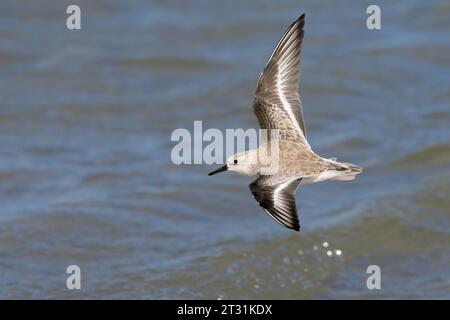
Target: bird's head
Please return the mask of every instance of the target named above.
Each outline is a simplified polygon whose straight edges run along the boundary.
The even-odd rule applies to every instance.
[[[258,171],[258,163],[257,154],[256,150],[248,151],[237,153],[229,157],[225,165],[209,173],[208,175],[213,175],[220,172],[227,171],[232,171],[249,176],[255,176]]]

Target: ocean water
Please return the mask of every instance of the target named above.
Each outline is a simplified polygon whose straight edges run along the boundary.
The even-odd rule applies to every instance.
[[[45,2],[5,1],[0,2],[0,226],[0,298],[9,299],[201,299],[398,299],[450,299],[450,5],[448,1],[380,1],[382,30],[368,30],[365,25],[367,4],[357,1],[220,1],[80,1],[82,30],[66,30],[66,9],[71,1]],[[250,107],[257,79],[271,51],[286,27],[304,11],[306,15],[301,90],[309,141],[317,154],[359,164],[366,170],[352,182],[325,182],[300,188],[296,196],[302,229],[299,234],[282,228],[262,211],[248,191],[249,178],[227,173],[208,178],[211,165],[174,165],[171,161],[171,133],[178,128],[192,129],[194,120],[202,120],[204,128],[258,128]],[[81,290],[66,289],[66,267],[73,264],[81,267]],[[366,285],[369,265],[379,265],[381,272],[381,290],[369,290]]]

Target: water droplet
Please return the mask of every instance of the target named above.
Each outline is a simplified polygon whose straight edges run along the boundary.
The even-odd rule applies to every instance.
[[[299,255],[303,255],[303,251],[301,250],[299,250],[298,253]]]
[[[332,256],[333,254],[334,253],[330,250],[328,250],[326,254],[329,256]]]
[[[322,246],[323,244],[323,248],[324,246],[325,248],[329,246],[328,242],[323,242]]]
[[[338,249],[338,250],[335,251],[336,255],[340,256],[342,253],[342,251]]]
[[[313,250],[317,251],[318,250],[318,246],[316,244],[314,247],[313,245]]]

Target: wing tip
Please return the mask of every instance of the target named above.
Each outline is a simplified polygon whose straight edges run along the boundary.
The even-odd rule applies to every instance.
[[[267,213],[277,222],[281,225],[289,229],[299,232],[300,230],[300,225],[297,212],[295,208],[292,215],[291,214],[291,219],[287,219],[280,215],[277,209],[273,207],[274,208],[268,209],[264,208]]]
[[[293,22],[291,24],[287,30],[289,31],[290,30],[295,27],[296,28],[300,28],[298,29],[302,30],[304,29],[305,19],[305,13],[303,13]],[[286,32],[287,34],[287,31]]]
[[[297,232],[299,232],[301,228],[300,224],[297,222],[295,222],[295,223],[291,225],[288,225],[282,224],[289,229],[293,230]]]
[[[303,28],[305,21],[305,13],[304,13],[293,23],[296,24],[294,23],[299,23],[300,27]]]

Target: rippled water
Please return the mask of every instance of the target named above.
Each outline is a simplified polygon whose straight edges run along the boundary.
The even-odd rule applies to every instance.
[[[450,298],[450,41],[450,4],[446,1],[381,2],[382,30],[370,31],[365,27],[366,5],[357,1],[320,2],[312,1],[256,1],[247,3],[199,1],[84,1],[77,1],[82,10],[82,31],[68,31],[65,27],[67,1],[1,2],[0,9],[0,298],[288,298]],[[204,128],[250,128],[258,126],[250,107],[257,77],[274,45],[286,27],[303,12],[307,14],[301,89],[310,143],[319,154],[363,165],[365,172],[352,182],[330,182],[302,187],[296,195],[303,231],[296,234],[280,227],[262,211],[250,195],[247,178],[229,174],[207,177],[210,166],[174,166],[170,160],[170,133],[177,128],[192,129],[194,120],[203,120]],[[67,291],[65,269],[70,264],[78,264],[82,271],[82,291]],[[379,264],[382,274],[382,290],[366,289],[366,267]]]

